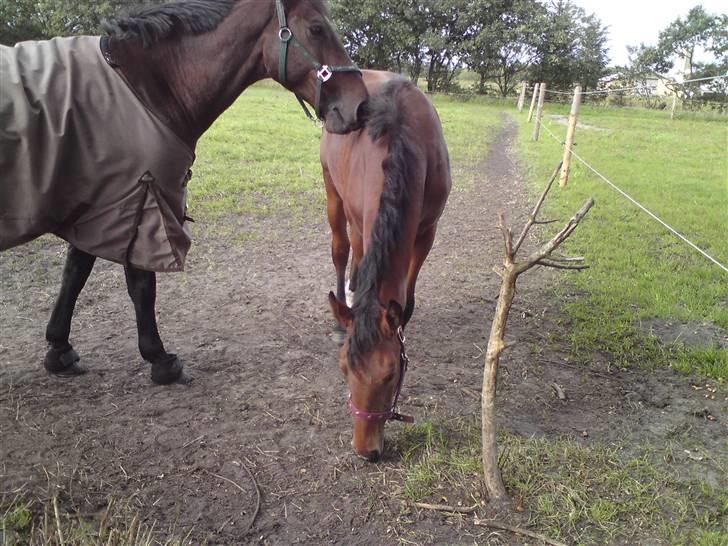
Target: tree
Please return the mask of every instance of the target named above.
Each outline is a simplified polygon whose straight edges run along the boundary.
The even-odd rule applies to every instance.
[[[582,84],[583,91],[596,88],[600,79],[607,74],[608,55],[607,40],[607,30],[595,15],[591,14],[583,17],[579,30],[576,60],[576,68],[578,75],[577,81]]]
[[[423,43],[429,63],[427,75],[427,89],[431,92],[450,89],[455,76],[462,63],[463,51],[463,37],[467,30],[467,19],[464,15],[467,0],[425,0],[424,5],[428,29],[424,36]]]
[[[46,39],[56,36],[62,36],[78,34],[98,34],[101,30],[101,21],[114,15],[122,6],[126,7],[129,3],[123,0],[88,0],[84,1],[74,0],[0,0],[0,43],[12,45],[18,41]]]
[[[684,86],[666,75],[679,63],[683,78],[687,80],[705,76],[720,75],[728,65],[728,15],[712,15],[698,5],[690,10],[685,18],[678,17],[658,34],[657,46],[646,46],[630,47],[630,71],[636,75],[644,75],[653,73],[662,78],[668,88],[682,98],[690,97],[700,88],[700,84]],[[713,55],[715,60],[710,62],[698,62],[697,55],[703,51]],[[722,83],[717,83],[716,88],[720,89]]]
[[[537,59],[537,45],[546,12],[541,4],[533,0],[502,0],[494,2],[487,0],[476,0],[470,3],[468,12],[469,22],[469,34],[464,45],[466,64],[479,76],[478,93],[485,93],[487,80],[494,79],[502,96],[506,96],[514,90],[517,76],[521,73]]]

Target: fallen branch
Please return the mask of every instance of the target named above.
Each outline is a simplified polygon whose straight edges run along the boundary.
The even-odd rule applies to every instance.
[[[497,520],[479,520],[475,519],[475,525],[504,530],[539,540],[547,544],[554,546],[567,546],[566,544],[559,542],[541,534],[533,532],[529,530],[509,525]]]
[[[467,514],[474,512],[478,508],[477,504],[470,507],[460,507],[445,505],[422,503],[416,502],[412,505],[418,508],[437,511],[450,512],[456,513]]]
[[[257,482],[254,476],[247,466],[240,462],[240,466],[247,472],[254,486],[256,493],[256,505],[252,516],[245,531],[246,533],[251,530],[259,512],[261,503],[261,493]],[[214,473],[208,472],[213,476],[231,484],[243,493],[246,493],[245,489],[231,479]]]

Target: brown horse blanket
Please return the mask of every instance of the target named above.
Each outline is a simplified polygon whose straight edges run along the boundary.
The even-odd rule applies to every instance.
[[[100,38],[85,36],[19,43],[14,47],[0,46],[0,251],[29,241],[45,233],[54,233],[81,250],[98,257],[152,271],[182,271],[191,240],[185,226],[186,186],[194,154],[156,115],[145,107],[120,75],[105,61],[100,49]]]

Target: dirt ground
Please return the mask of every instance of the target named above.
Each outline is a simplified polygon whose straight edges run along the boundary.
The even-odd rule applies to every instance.
[[[103,513],[109,496],[128,501],[159,529],[175,528],[213,544],[397,544],[404,523],[397,521],[399,500],[387,501],[388,481],[397,481],[394,454],[374,466],[354,457],[349,447],[351,422],[345,406],[345,384],[337,369],[331,317],[326,298],[336,279],[329,255],[328,229],[323,211],[307,222],[276,217],[238,228],[258,234],[234,245],[198,226],[186,274],[159,275],[158,314],[165,346],[183,358],[194,381],[190,386],[152,386],[148,368],[138,355],[133,311],[119,266],[99,262],[76,309],[72,341],[89,373],[71,380],[46,376],[41,364],[45,352],[44,329],[58,287],[65,247],[51,238],[0,254],[0,489],[6,500],[19,491],[37,499],[60,495],[61,510],[91,515]],[[728,431],[725,401],[707,399],[690,385],[695,381],[663,371],[650,372],[609,369],[607,356],[595,354],[591,368],[574,367],[548,339],[559,315],[559,304],[546,296],[555,275],[537,271],[522,282],[506,338],[520,342],[504,356],[499,396],[499,426],[518,435],[563,435],[584,442],[608,442],[616,437],[659,442],[688,426],[693,445],[720,451]],[[418,307],[408,330],[411,369],[402,393],[401,410],[418,418],[475,419],[478,415],[483,351],[499,281],[490,269],[501,259],[501,241],[495,227],[499,210],[517,211],[522,220],[531,206],[514,160],[515,122],[505,118],[502,131],[478,168],[482,175],[473,189],[453,191],[436,243],[418,282]],[[413,511],[406,524],[409,540],[425,543],[485,543],[492,531],[467,524],[454,525],[438,513]],[[383,482],[381,494],[390,510],[372,511],[367,483],[374,478]],[[261,491],[261,506],[251,530],[247,529],[256,507],[255,487],[247,468]],[[561,384],[569,399],[563,402],[555,398],[550,382]],[[691,460],[693,470],[711,478],[711,468]],[[401,423],[388,424],[388,434]]]

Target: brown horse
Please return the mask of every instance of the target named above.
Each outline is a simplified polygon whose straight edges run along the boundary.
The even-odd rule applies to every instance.
[[[141,357],[152,364],[152,381],[162,384],[185,380],[180,359],[165,350],[158,332],[155,314],[156,271],[182,270],[190,241],[185,222],[185,190],[198,139],[250,84],[271,77],[312,105],[330,133],[344,133],[360,128],[368,94],[362,79],[329,22],[322,0],[182,0],[149,8],[107,23],[108,36],[59,38],[43,42],[22,42],[13,48],[0,46],[0,213],[0,251],[52,232],[70,242],[61,289],[45,333],[49,346],[44,365],[49,372],[66,376],[85,372],[69,340],[73,309],[98,257],[115,261],[125,266],[127,286],[136,312]]]
[[[354,423],[352,446],[356,453],[370,461],[376,461],[384,449],[384,423],[389,419],[412,421],[395,411],[407,364],[403,330],[414,312],[415,287],[419,271],[433,244],[437,225],[451,188],[449,156],[437,113],[425,95],[410,82],[394,74],[375,71],[362,71],[370,97],[367,127],[344,136],[325,131],[321,144],[321,158],[327,195],[327,213],[332,232],[332,256],[337,275],[337,294],[329,293],[330,305],[337,320],[346,333],[340,352],[340,367],[346,378],[350,392],[349,405]],[[351,246],[353,253],[349,287],[355,292],[352,308],[345,303],[345,271]],[[352,237],[347,234],[347,223]]]

